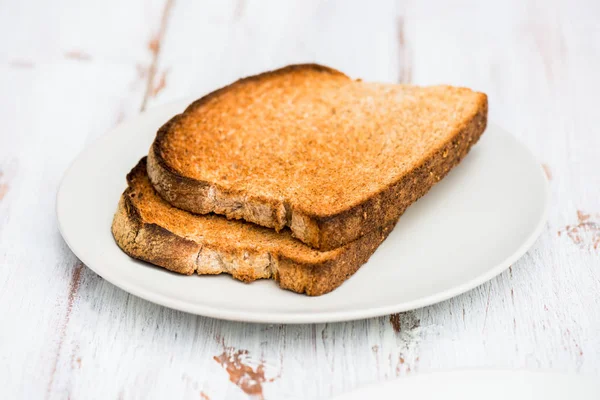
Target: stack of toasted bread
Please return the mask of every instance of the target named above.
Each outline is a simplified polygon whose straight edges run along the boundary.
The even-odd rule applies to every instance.
[[[194,102],[181,114],[175,116],[160,128],[148,153],[127,176],[128,187],[122,196],[111,228],[117,243],[128,255],[182,274],[231,274],[234,278],[247,282],[263,278],[273,278],[282,288],[310,295],[321,295],[338,287],[365,263],[390,232],[403,212],[460,162],[484,131],[487,119],[487,96],[468,89],[448,86],[424,87],[363,82],[351,79],[339,71],[319,65],[295,65],[239,80]]]

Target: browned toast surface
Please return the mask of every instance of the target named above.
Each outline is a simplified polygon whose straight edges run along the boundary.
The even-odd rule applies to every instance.
[[[283,288],[311,295],[319,295],[335,289],[357,270],[370,256],[393,228],[393,223],[343,247],[328,251],[318,251],[294,239],[288,230],[279,232],[241,221],[231,220],[215,215],[196,215],[173,207],[162,199],[153,188],[146,173],[146,161],[144,157],[127,176],[128,187],[122,196],[113,221],[112,232],[118,245],[131,256],[182,274],[212,274],[229,273],[235,278],[247,282],[263,278],[274,278]]]
[[[174,206],[200,214],[214,212],[231,218],[242,219],[279,230],[288,225],[296,237],[313,247],[326,250],[341,246],[379,227],[396,220],[409,205],[425,193],[463,158],[485,129],[487,118],[487,97],[470,89],[445,86],[423,87],[354,81],[338,71],[315,65],[298,65],[244,79],[208,95],[192,104],[160,129],[149,154],[149,175],[158,192]]]

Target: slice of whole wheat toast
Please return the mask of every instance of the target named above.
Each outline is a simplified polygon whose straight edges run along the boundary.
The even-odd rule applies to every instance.
[[[393,228],[394,224],[390,224],[342,247],[329,251],[315,250],[293,238],[288,230],[279,232],[242,221],[229,220],[218,215],[197,215],[175,208],[163,200],[152,187],[146,172],[146,158],[143,158],[127,176],[128,187],[121,197],[112,225],[112,233],[119,247],[132,257],[146,261],[181,274],[231,274],[234,278],[247,282],[265,278],[275,279],[282,288],[313,296],[324,294],[338,287],[364,264]]]
[[[338,71],[318,65],[294,65],[237,81],[198,100],[161,127],[149,152],[148,171],[152,183],[161,196],[176,207],[201,214],[214,212],[235,219],[241,219],[279,230],[288,225],[295,237],[317,249],[328,250],[341,246],[397,219],[407,207],[423,195],[464,157],[483,132],[487,121],[487,96],[467,89],[447,86],[422,87],[354,81]]]

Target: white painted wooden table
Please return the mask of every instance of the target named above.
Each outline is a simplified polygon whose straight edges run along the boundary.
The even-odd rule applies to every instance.
[[[361,385],[430,370],[471,367],[519,367],[574,371],[600,377],[600,130],[598,120],[600,77],[600,1],[421,1],[395,3],[386,1],[236,1],[133,0],[129,1],[5,1],[0,1],[0,347],[0,397],[65,399],[122,398],[278,399],[283,398],[323,399]],[[143,110],[187,95],[201,95],[239,77],[291,63],[310,61],[326,64],[367,80],[424,84],[447,83],[472,87],[490,94],[490,118],[508,129],[529,147],[545,167],[552,187],[552,207],[547,227],[531,251],[502,275],[469,293],[431,307],[382,318],[343,323],[294,326],[233,323],[195,316],[157,306],[121,291],[90,271],[75,258],[59,235],[54,212],[56,187],[69,163],[91,141],[121,121]]]

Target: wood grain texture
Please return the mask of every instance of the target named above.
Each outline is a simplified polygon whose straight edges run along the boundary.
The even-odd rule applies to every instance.
[[[89,3],[27,1],[0,4],[0,116],[6,125],[0,134],[0,370],[2,398],[170,398],[233,399],[326,398],[361,385],[430,370],[466,367],[522,367],[575,371],[600,377],[600,250],[598,245],[600,202],[600,139],[596,125],[597,94],[600,90],[599,3],[594,1],[494,2],[428,0],[423,2],[253,1],[194,2],[174,0]],[[532,249],[506,272],[468,293],[430,307],[396,315],[346,323],[306,325],[268,325],[235,323],[194,316],[161,307],[129,295],[104,281],[76,260],[59,235],[54,214],[56,186],[72,159],[91,140],[138,111],[188,95],[201,95],[237,78],[294,62],[320,62],[370,81],[461,84],[489,93],[490,119],[504,126],[530,148],[551,178],[552,205],[546,229]]]

